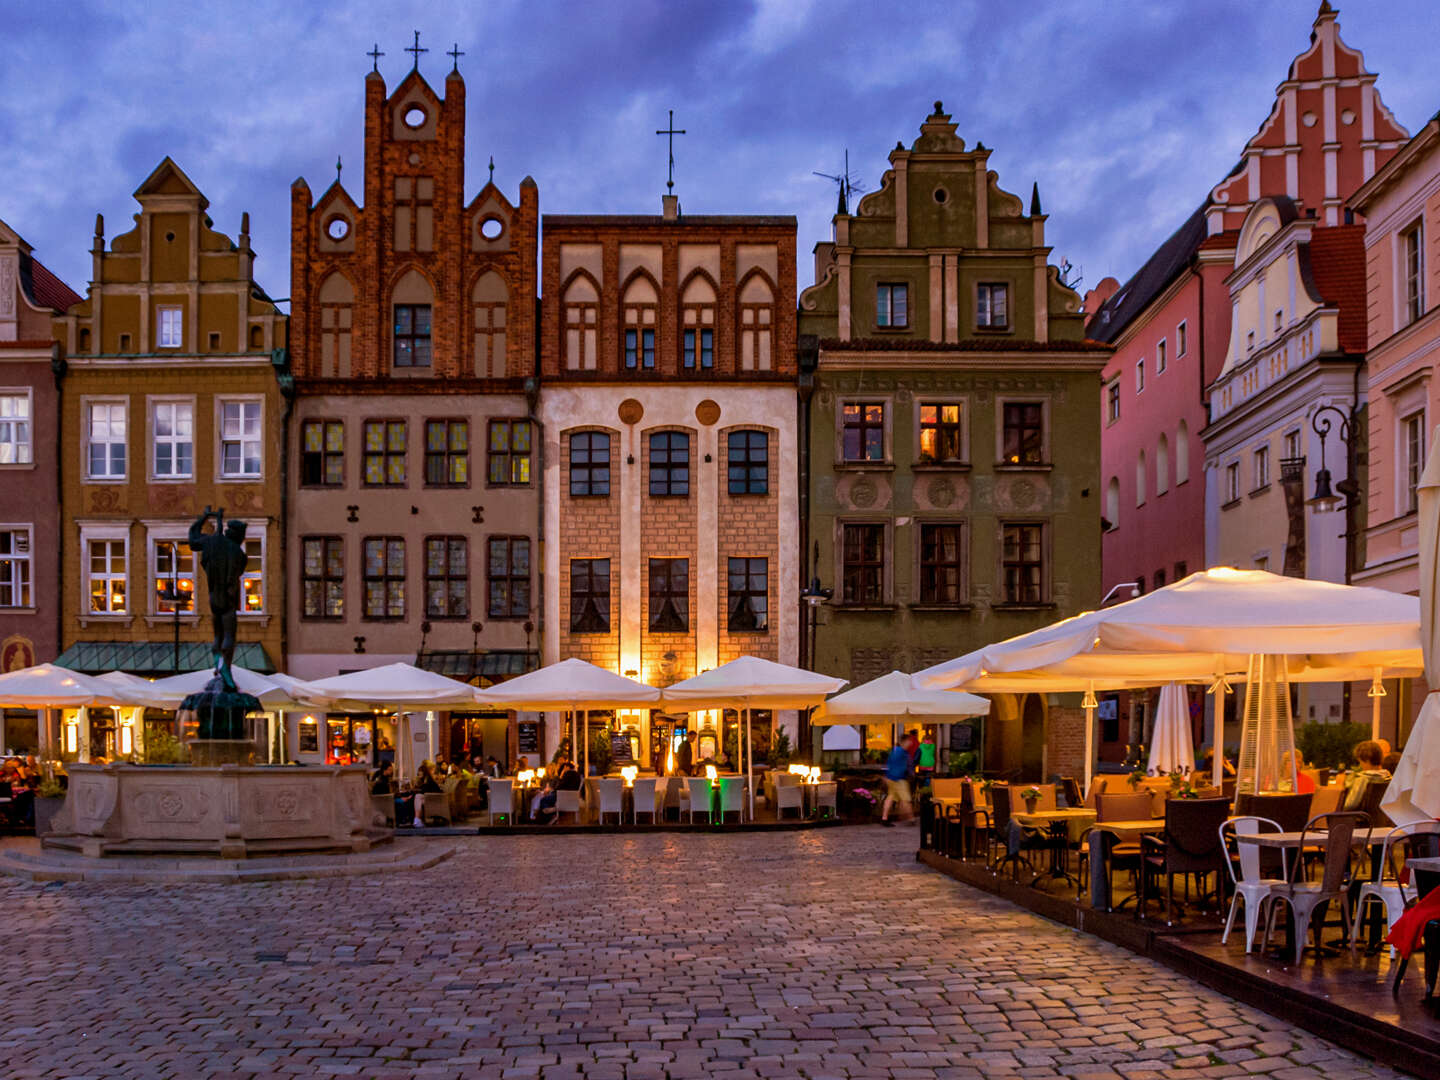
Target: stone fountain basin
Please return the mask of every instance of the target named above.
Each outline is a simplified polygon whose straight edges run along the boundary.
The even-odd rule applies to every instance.
[[[42,840],[43,847],[73,850],[92,857],[120,854],[195,854],[234,859],[252,855],[310,851],[368,851],[374,844],[394,838],[369,796],[366,766],[144,766],[125,764],[67,765],[69,784],[65,801]]]

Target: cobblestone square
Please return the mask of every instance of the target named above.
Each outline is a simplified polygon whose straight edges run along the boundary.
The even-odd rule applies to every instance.
[[[371,1078],[525,1077],[680,1078],[714,1075],[826,1078],[1201,1078],[1265,1074],[1278,1080],[1399,1076],[1153,964],[960,885],[914,862],[915,829],[844,828],[812,832],[461,839],[457,856],[425,872],[362,878],[225,886],[34,885],[0,879],[6,988],[0,999],[0,1076],[22,1078],[351,1076]]]

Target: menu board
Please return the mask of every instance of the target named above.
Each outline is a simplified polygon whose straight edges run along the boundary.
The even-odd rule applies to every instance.
[[[534,722],[520,722],[517,726],[517,733],[518,753],[523,754],[539,754],[539,741],[538,724]]]
[[[611,754],[613,763],[617,765],[625,765],[633,762],[633,744],[629,735],[624,733],[614,733],[611,737]]]
[[[298,729],[298,750],[303,753],[310,752],[318,752],[318,724],[314,722],[302,722]]]
[[[950,742],[949,749],[953,752],[967,752],[975,749],[975,726],[967,723],[950,724]]]

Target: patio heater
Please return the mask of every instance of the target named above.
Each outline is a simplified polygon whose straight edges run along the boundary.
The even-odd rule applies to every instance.
[[[1259,794],[1281,791],[1280,782],[1288,777],[1291,793],[1297,790],[1294,731],[1290,703],[1290,689],[1285,656],[1253,654],[1249,659],[1236,784],[1236,793]],[[1223,752],[1223,740],[1217,735],[1216,761]]]

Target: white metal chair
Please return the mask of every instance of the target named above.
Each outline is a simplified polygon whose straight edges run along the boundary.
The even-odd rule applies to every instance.
[[[1218,831],[1224,855],[1224,863],[1231,878],[1233,894],[1222,938],[1222,945],[1227,943],[1239,905],[1244,907],[1246,954],[1252,951],[1260,917],[1274,887],[1285,883],[1280,879],[1267,879],[1262,876],[1260,850],[1257,845],[1234,842],[1240,873],[1236,875],[1236,860],[1231,858],[1232,847],[1226,837],[1283,831],[1278,823],[1266,818],[1248,816],[1231,818],[1222,823]]]
[[[605,778],[597,781],[595,787],[595,801],[597,822],[603,825],[607,814],[614,814],[617,825],[623,823],[623,780],[619,778]]]
[[[692,778],[686,778],[686,785],[689,795],[689,820],[693,825],[696,811],[706,814],[707,821],[713,821],[713,816],[711,810],[711,794],[712,788],[711,781],[707,778]]]
[[[574,823],[579,824],[581,812],[581,799],[579,790],[557,790],[555,807],[556,811],[555,822],[559,822],[561,815],[566,814],[572,815]]]
[[[1294,922],[1295,964],[1300,963],[1315,909],[1333,900],[1340,902],[1343,925],[1348,927],[1351,923],[1346,879],[1353,853],[1354,833],[1360,829],[1369,829],[1368,815],[1356,812],[1324,814],[1311,820],[1302,831],[1296,858],[1292,864],[1291,881],[1272,886],[1267,898],[1269,914],[1263,948],[1268,945],[1278,908],[1283,904],[1289,906]],[[1319,883],[1293,880],[1303,873],[1304,861],[1299,855],[1305,851],[1306,834],[1321,829],[1324,833],[1324,859],[1322,879]]]
[[[804,790],[794,774],[777,774],[774,781],[775,811],[777,822],[786,810],[791,809],[795,811],[797,818],[804,818]]]
[[[830,817],[835,817],[837,813],[838,783],[834,781],[825,782],[823,781],[815,785],[815,807],[817,814],[828,809]]]
[[[1415,894],[1413,886],[1409,889],[1400,881],[1399,870],[1405,859],[1410,856],[1412,843],[1418,838],[1440,836],[1440,822],[1429,821],[1393,828],[1385,838],[1375,880],[1364,883],[1359,891],[1350,929],[1350,944],[1352,955],[1356,952],[1365,910],[1369,904],[1379,903],[1385,913],[1387,937]],[[1391,959],[1396,956],[1393,946],[1389,948]]]
[[[513,824],[513,807],[514,799],[512,779],[492,779],[487,779],[487,824],[492,825],[497,814],[503,818],[506,824]]]
[[[743,821],[745,804],[744,795],[744,782],[742,777],[721,777],[717,782],[719,786],[719,811],[721,824],[725,822],[727,813],[733,812],[737,813],[737,821]]]
[[[648,778],[646,779],[634,779],[632,787],[632,824],[638,824],[638,815],[644,813],[650,816],[653,823],[658,820],[657,778]]]

